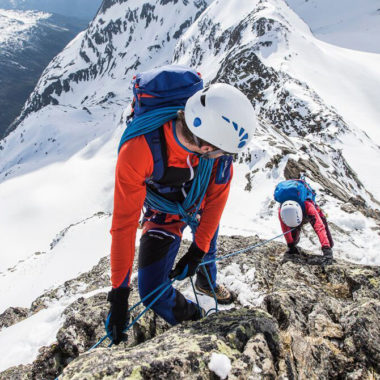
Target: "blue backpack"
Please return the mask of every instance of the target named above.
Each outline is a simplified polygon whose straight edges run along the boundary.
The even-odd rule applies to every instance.
[[[134,78],[133,84],[134,102],[134,116],[135,118],[155,109],[164,107],[173,106],[184,107],[188,98],[203,88],[203,81],[200,74],[194,70],[184,66],[178,65],[169,65],[138,74]]]
[[[133,111],[128,121],[126,129],[122,137],[119,147],[119,151],[124,143],[135,136],[144,134],[154,160],[154,168],[150,181],[152,184],[160,181],[166,175],[167,167],[166,146],[162,131],[159,127],[167,121],[175,118],[177,110],[183,109],[189,97],[203,88],[203,81],[200,74],[194,70],[185,66],[175,65],[168,65],[137,74],[133,79],[133,92],[134,96],[132,104]],[[146,129],[152,124],[153,128]],[[148,117],[152,114],[152,118]]]
[[[188,98],[203,88],[203,81],[199,73],[188,67],[177,65],[169,65],[138,74],[134,77],[133,88],[134,97],[132,105],[133,111],[127,122],[127,127],[122,136],[119,146],[119,151],[125,142],[135,137],[144,135],[147,141],[153,157],[154,163],[153,175],[149,180],[157,183],[165,173],[167,166],[159,128],[167,122],[176,118],[178,110],[183,110]],[[147,188],[146,204],[153,209],[170,214],[180,214],[183,221],[190,225],[194,231],[198,223],[196,219],[196,213],[200,206],[205,194],[210,178],[214,160],[208,160],[201,157],[196,175],[192,182],[191,187],[185,199],[182,203],[170,201]],[[193,212],[188,212],[189,208]]]
[[[157,129],[168,121],[176,118],[177,111],[183,109],[189,97],[203,88],[203,81],[200,74],[194,70],[185,66],[177,65],[167,65],[162,67],[137,74],[134,78],[133,83],[133,92],[134,96],[132,104],[132,112],[127,121],[127,127],[122,136],[119,146],[119,151],[124,143],[130,139],[140,135],[144,135]]]
[[[296,201],[304,208],[304,202],[307,200],[311,200],[315,203],[316,193],[306,181],[302,179],[293,179],[280,182],[276,187],[274,193],[274,197],[277,202],[282,203],[289,200]]]

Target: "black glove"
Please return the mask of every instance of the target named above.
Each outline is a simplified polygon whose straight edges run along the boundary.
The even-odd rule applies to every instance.
[[[188,251],[178,262],[174,269],[170,271],[169,278],[172,279],[179,276],[178,280],[182,280],[186,278],[194,275],[198,266],[202,261],[206,253],[199,249],[195,243],[192,243]]]
[[[114,344],[118,345],[122,341],[127,341],[127,335],[123,331],[127,326],[129,322],[130,316],[128,309],[129,308],[128,301],[130,290],[130,288],[113,288],[108,294],[107,300],[111,303],[110,311],[109,312],[106,323],[106,329],[107,333],[111,338]]]
[[[326,257],[331,257],[332,259],[333,255],[333,252],[331,248],[329,247],[322,247],[323,256]]]
[[[333,256],[333,252],[331,248],[326,246],[324,246],[323,248],[322,246],[323,256],[327,258],[331,258],[332,260]]]
[[[323,258],[324,264],[332,264],[333,260],[333,252],[331,248],[326,246],[322,247],[323,254]]]
[[[288,251],[287,249],[286,254],[296,255],[299,254],[299,251],[297,247],[293,244],[288,244]]]

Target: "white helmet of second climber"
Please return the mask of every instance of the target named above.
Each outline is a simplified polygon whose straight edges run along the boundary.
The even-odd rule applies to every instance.
[[[238,153],[247,145],[252,138],[257,124],[254,109],[248,98],[238,89],[230,85],[222,83],[215,83],[196,93],[188,99],[184,110],[186,123],[191,132],[197,137],[229,153]]]
[[[282,220],[284,224],[291,228],[296,227],[298,227],[302,222],[303,218],[303,214],[302,209],[298,202],[294,201],[286,201],[281,205],[280,214]]]

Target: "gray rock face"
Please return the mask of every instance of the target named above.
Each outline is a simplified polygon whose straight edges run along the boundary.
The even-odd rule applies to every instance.
[[[228,274],[232,267],[240,269],[241,273],[234,281],[250,278],[246,285],[258,290],[258,307],[241,305],[238,298],[233,309],[219,312],[196,322],[188,322],[172,328],[150,310],[129,333],[129,341],[107,349],[108,339],[99,347],[88,353],[88,349],[104,335],[103,323],[108,311],[105,291],[86,298],[79,298],[64,311],[65,322],[57,334],[57,343],[41,349],[37,360],[31,364],[12,368],[0,374],[0,378],[12,378],[53,379],[62,372],[60,379],[126,379],[215,379],[219,378],[208,367],[212,353],[221,353],[230,358],[232,367],[227,379],[329,379],[333,378],[350,379],[380,379],[380,268],[352,264],[338,260],[326,266],[322,257],[303,252],[296,256],[284,255],[285,247],[282,243],[270,243],[262,247],[220,262],[219,267],[220,278],[227,284],[230,278]],[[220,238],[219,249],[220,255],[254,244],[259,239],[234,236]],[[92,271],[80,276],[93,292],[95,277],[104,278],[109,269],[105,258]],[[138,300],[135,281],[130,304]],[[74,290],[78,283],[77,279],[65,288]],[[185,289],[188,285],[185,281],[177,284],[180,289]],[[104,285],[103,279],[97,284],[102,290]],[[63,291],[48,294],[53,297]],[[253,277],[246,275],[254,271]]]
[[[272,317],[262,310],[242,309],[215,314],[203,321],[182,324],[159,336],[134,348],[122,349],[100,349],[85,355],[71,364],[64,372],[60,379],[103,378],[110,375],[114,378],[173,379],[210,379],[210,372],[208,366],[212,352],[220,352],[229,357],[234,364],[229,378],[242,378],[250,372],[256,361],[260,364],[260,356],[261,350],[270,357],[277,357],[274,366],[270,363],[265,370],[268,374],[275,373],[274,367],[279,368],[280,343],[277,323]]]
[[[14,324],[19,322],[27,317],[29,313],[29,309],[25,308],[17,307],[11,307],[7,309],[1,314],[0,315],[0,329],[8,327]]]

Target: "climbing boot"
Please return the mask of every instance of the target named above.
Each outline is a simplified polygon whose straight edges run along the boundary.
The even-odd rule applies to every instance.
[[[233,296],[229,290],[225,287],[222,285],[216,285],[215,289],[214,290],[217,300],[219,304],[231,304],[233,301]],[[208,287],[200,286],[200,284],[196,282],[195,285],[196,290],[202,294],[206,295],[210,297],[213,297],[213,293],[211,289]]]
[[[285,251],[285,255],[299,255],[300,253],[299,249],[296,246],[292,245],[290,246],[288,246],[288,248],[286,252]]]

